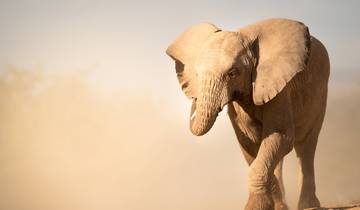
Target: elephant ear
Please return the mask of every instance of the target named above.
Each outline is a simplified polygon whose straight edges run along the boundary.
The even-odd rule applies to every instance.
[[[202,24],[195,25],[191,27],[184,32],[167,48],[166,52],[175,62],[175,66],[178,79],[182,89],[188,98],[195,98],[197,94],[196,93],[197,81],[196,70],[194,69],[195,61],[200,52],[203,44],[211,35],[220,30],[212,24],[208,23],[200,23]]]
[[[275,97],[297,73],[305,70],[310,51],[310,35],[308,29],[303,23],[285,19],[272,19],[260,22],[240,30],[240,33],[245,34],[249,39],[254,41],[252,45],[256,45],[257,63],[256,70],[253,75],[253,100],[256,105],[261,105],[266,103]]]

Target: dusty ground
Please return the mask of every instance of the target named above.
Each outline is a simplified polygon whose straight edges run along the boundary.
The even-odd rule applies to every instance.
[[[360,210],[360,204],[350,204],[352,205],[344,206],[336,206],[326,207],[314,208],[309,208],[304,210]]]

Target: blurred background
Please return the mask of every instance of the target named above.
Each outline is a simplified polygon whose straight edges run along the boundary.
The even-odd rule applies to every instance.
[[[226,114],[222,112],[211,131],[203,137],[191,136],[188,123],[190,103],[181,91],[177,82],[173,61],[163,53],[171,41],[189,26],[201,22],[211,22],[226,30],[234,30],[265,18],[282,17],[299,20],[309,26],[310,33],[322,41],[327,48],[330,56],[332,69],[329,87],[328,109],[320,137],[316,159],[316,175],[318,196],[324,205],[346,204],[360,199],[360,138],[360,67],[358,55],[360,51],[360,18],[358,1],[265,1],[155,1],[143,2],[139,1],[31,0],[0,0],[0,210],[119,210],[182,210],[243,209],[247,199],[247,177],[248,169]],[[285,160],[284,172],[286,189],[286,198],[291,208],[295,208],[298,197],[297,182],[297,161],[293,151]]]

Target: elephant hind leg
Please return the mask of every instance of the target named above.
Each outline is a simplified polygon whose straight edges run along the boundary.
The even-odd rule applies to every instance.
[[[315,152],[317,143],[318,136],[318,132],[310,133],[304,141],[295,143],[294,146],[298,158],[300,169],[299,178],[300,192],[300,196],[298,204],[298,209],[304,209],[314,207],[319,207],[320,203],[316,195],[316,193],[314,163]]]

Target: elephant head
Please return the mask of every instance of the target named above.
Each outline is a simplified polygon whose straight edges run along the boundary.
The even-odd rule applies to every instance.
[[[175,62],[176,73],[181,86],[187,97],[193,100],[190,117],[190,127],[193,134],[198,136],[207,133],[213,125],[218,114],[227,103],[234,100],[240,95],[246,95],[252,98],[253,103],[258,106],[266,103],[276,96],[297,73],[305,69],[310,49],[310,37],[307,27],[299,22],[282,19],[273,19],[254,24],[234,32],[221,30],[212,24],[206,23],[199,24],[191,27],[179,36],[168,48],[166,52]]]

